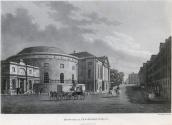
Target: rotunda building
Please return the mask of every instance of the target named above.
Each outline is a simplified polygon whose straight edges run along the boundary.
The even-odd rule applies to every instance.
[[[31,65],[34,66],[39,67],[40,71],[40,82],[36,84],[33,85],[35,85],[34,87],[35,91],[43,92],[56,91],[61,91],[62,88],[64,92],[65,91],[68,91],[71,87],[72,85],[77,83],[78,77],[78,58],[74,56],[66,54],[66,53],[59,48],[54,47],[42,46],[35,46],[37,47],[32,47],[26,48],[21,51],[17,54],[8,58],[7,60],[11,61],[18,62],[22,59],[27,65]],[[60,85],[61,87],[61,88],[59,87]]]

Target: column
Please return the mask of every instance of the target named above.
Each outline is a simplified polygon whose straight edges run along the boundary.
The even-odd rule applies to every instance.
[[[19,94],[20,83],[20,79],[18,77],[17,80],[17,92],[15,93]]]
[[[32,94],[33,92],[34,80],[32,82]]]
[[[110,68],[108,66],[108,91],[109,91],[111,86],[110,79]]]
[[[9,84],[9,90],[8,90],[10,95],[12,95],[12,79],[10,77]]]
[[[18,79],[16,77],[16,90],[18,87]]]
[[[96,92],[96,87],[95,89],[96,83],[96,59],[94,57],[93,62],[93,66],[94,66],[93,70],[94,68],[93,73],[94,76],[93,81],[93,91]]]
[[[24,91],[25,93],[27,89],[26,86],[27,88],[26,84],[26,80],[24,80]]]
[[[20,79],[18,77],[18,88],[20,88]]]

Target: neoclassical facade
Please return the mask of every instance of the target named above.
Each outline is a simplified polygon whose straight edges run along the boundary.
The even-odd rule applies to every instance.
[[[26,48],[21,51],[17,54],[6,59],[5,62],[9,63],[8,68],[9,67],[14,64],[19,66],[19,67],[23,66],[24,67],[33,67],[33,69],[38,69],[39,71],[39,76],[33,77],[32,84],[33,92],[36,93],[38,92],[45,93],[52,91],[68,91],[74,86],[78,84],[84,85],[84,87],[87,91],[98,92],[107,92],[109,91],[110,83],[110,67],[108,59],[106,56],[98,57],[95,56],[87,52],[83,52],[70,54],[67,54],[60,49],[55,47],[41,46],[35,46],[37,47],[32,47]],[[20,86],[23,86],[23,84],[22,83],[20,84],[21,80],[24,83],[24,86],[22,90],[22,93],[26,92],[27,89],[26,84],[31,81],[29,81],[29,74],[25,75],[23,70],[23,76],[20,77],[26,77],[24,81],[24,79],[18,79],[16,78],[16,82],[19,82],[19,84],[17,87],[21,88]],[[9,82],[11,79],[13,74],[11,74],[10,78],[5,81],[11,84],[14,81],[10,82]],[[37,77],[37,81],[33,79]],[[5,75],[4,74],[3,72],[1,76]],[[1,82],[4,83],[4,81]],[[20,61],[22,60],[23,62]]]
[[[30,65],[26,65],[21,59],[19,63],[13,62],[9,62],[3,61],[1,64],[1,84],[1,90],[3,94],[11,94],[9,95],[23,94],[29,92],[29,93],[33,93],[34,84],[39,83],[40,78],[39,75],[39,67],[32,66]]]
[[[46,92],[52,91],[56,91],[60,88],[57,87],[61,84],[63,91],[68,91],[71,87],[72,85],[77,83],[78,77],[78,58],[74,56],[70,55],[67,54],[60,49],[55,47],[39,46],[35,47],[31,47],[23,49],[23,50],[16,55],[10,57],[6,60],[9,61],[17,62],[22,59],[28,65],[39,67],[40,71],[40,82],[36,84],[35,85],[35,91]]]
[[[109,62],[108,57],[104,56],[100,57],[97,57],[87,52],[80,52],[76,53],[77,52],[70,54],[77,57],[78,57],[78,82],[82,84],[85,84],[86,88],[87,91],[98,92],[108,92],[110,87],[110,66]]]

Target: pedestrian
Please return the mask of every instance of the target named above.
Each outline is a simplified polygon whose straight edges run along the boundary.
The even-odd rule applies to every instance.
[[[113,86],[112,92],[111,90],[113,96],[116,96],[117,95],[116,90]]]
[[[42,87],[40,90],[40,96],[42,92]]]
[[[121,91],[120,90],[119,86],[117,86],[116,90],[116,94],[119,95]]]

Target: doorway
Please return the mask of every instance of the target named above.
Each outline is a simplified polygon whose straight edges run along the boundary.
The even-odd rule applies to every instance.
[[[106,90],[105,89],[105,85],[103,80],[102,82],[102,91]]]
[[[24,79],[20,79],[20,93],[23,94],[24,92]]]

